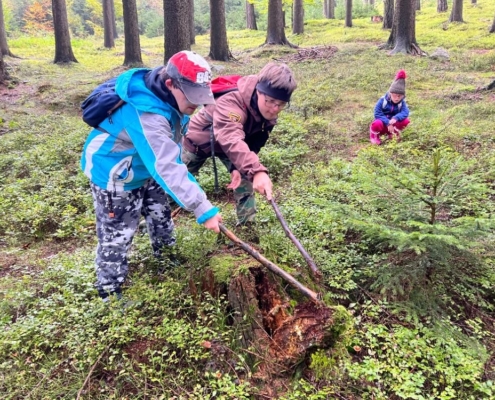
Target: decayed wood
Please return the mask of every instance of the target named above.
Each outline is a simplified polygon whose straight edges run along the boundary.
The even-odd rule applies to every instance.
[[[329,328],[333,323],[333,315],[332,310],[327,307],[310,302],[306,302],[297,306],[293,316],[286,319],[273,334],[270,349],[270,353],[279,365],[289,368],[303,360],[311,348],[326,348],[330,346],[333,339],[332,332]]]
[[[320,280],[322,275],[311,256],[307,252],[299,241],[291,231],[288,226],[279,209],[275,201],[271,198],[270,202],[273,208],[275,213],[281,224],[285,232],[288,237],[295,245],[306,261],[311,270],[314,277],[318,280]]]
[[[264,257],[257,251],[238,238],[235,234],[226,228],[223,224],[219,224],[220,230],[233,242],[248,253],[271,271],[278,275],[302,293],[316,303],[321,303],[317,293],[308,288],[295,279],[294,277]]]
[[[260,350],[268,345],[269,337],[263,326],[263,316],[259,307],[256,295],[256,290],[255,275],[251,274],[240,274],[230,281],[228,296],[229,305],[236,311],[233,315],[235,325],[242,326],[240,334],[240,341],[242,345],[246,349],[255,344],[259,352]]]

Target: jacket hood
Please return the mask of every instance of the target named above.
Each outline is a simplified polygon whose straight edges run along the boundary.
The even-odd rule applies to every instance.
[[[120,75],[117,80],[116,87],[116,93],[127,103],[131,104],[137,109],[141,111],[162,114],[161,112],[174,110],[180,115],[177,103],[173,95],[159,79],[159,72],[162,67],[158,67],[152,70],[146,68],[132,69]]]

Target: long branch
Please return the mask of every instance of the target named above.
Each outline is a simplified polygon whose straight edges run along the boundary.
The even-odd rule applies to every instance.
[[[308,297],[316,303],[320,304],[321,302],[317,293],[311,290],[302,284],[298,281],[291,275],[264,257],[257,251],[238,238],[235,234],[226,228],[223,224],[219,224],[220,230],[224,234],[239,247],[248,253],[271,271],[273,272],[282,278],[303,294]]]
[[[273,208],[275,213],[281,224],[286,234],[289,238],[295,245],[306,261],[310,268],[312,272],[314,277],[319,280],[322,275],[311,256],[307,252],[299,241],[291,231],[288,226],[279,209],[275,201],[271,198],[270,202]]]

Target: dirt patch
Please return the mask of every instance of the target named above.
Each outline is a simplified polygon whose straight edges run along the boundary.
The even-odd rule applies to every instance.
[[[3,103],[12,105],[17,103],[21,99],[25,98],[27,96],[32,96],[36,92],[36,88],[32,86],[28,85],[24,83],[19,83],[12,87],[8,87],[0,85],[0,102]]]
[[[66,242],[46,242],[40,245],[27,243],[18,248],[6,249],[6,246],[0,246],[0,278],[4,276],[23,276],[26,268],[31,271],[37,268],[41,268],[41,264],[60,253],[72,253],[78,246],[75,241]]]

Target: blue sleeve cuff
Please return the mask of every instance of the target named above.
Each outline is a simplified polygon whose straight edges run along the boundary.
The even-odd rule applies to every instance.
[[[202,224],[214,216],[219,213],[220,210],[216,207],[214,207],[207,212],[200,216],[197,220],[198,224]]]

